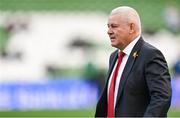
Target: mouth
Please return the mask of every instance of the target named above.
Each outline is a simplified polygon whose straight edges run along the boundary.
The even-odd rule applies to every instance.
[[[111,36],[113,37],[110,37],[111,42],[115,41],[115,37]]]

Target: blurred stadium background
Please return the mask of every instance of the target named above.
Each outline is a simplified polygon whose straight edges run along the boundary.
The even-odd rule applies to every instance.
[[[168,114],[169,117],[180,116],[180,45],[180,0],[107,0],[0,0],[0,117],[50,117],[54,116],[83,117],[93,117],[96,103],[104,83],[104,77],[107,71],[109,55],[114,50],[111,46],[107,34],[107,19],[110,12],[113,8],[122,5],[128,5],[134,7],[139,13],[142,21],[143,35],[148,42],[154,45],[162,51],[166,58],[169,66],[172,78],[173,94],[171,109]]]

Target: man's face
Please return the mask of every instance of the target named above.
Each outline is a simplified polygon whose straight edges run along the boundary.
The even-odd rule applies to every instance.
[[[123,15],[117,14],[113,14],[109,16],[108,23],[108,32],[107,32],[111,41],[111,45],[114,47],[118,48],[122,50],[126,47],[129,41],[129,27],[127,21],[125,21],[125,18],[124,20]]]

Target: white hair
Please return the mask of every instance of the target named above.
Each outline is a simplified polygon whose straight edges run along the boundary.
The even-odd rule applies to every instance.
[[[111,13],[112,14],[120,13],[125,15],[125,19],[126,17],[128,22],[132,22],[136,24],[137,25],[137,29],[141,35],[141,21],[139,15],[135,9],[128,6],[121,6],[119,7],[118,7],[112,10]]]

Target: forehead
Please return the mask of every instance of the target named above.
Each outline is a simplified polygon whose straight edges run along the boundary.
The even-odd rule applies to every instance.
[[[114,14],[111,14],[108,19],[108,24],[120,24],[124,22],[125,20],[122,14],[116,14],[118,13]]]

